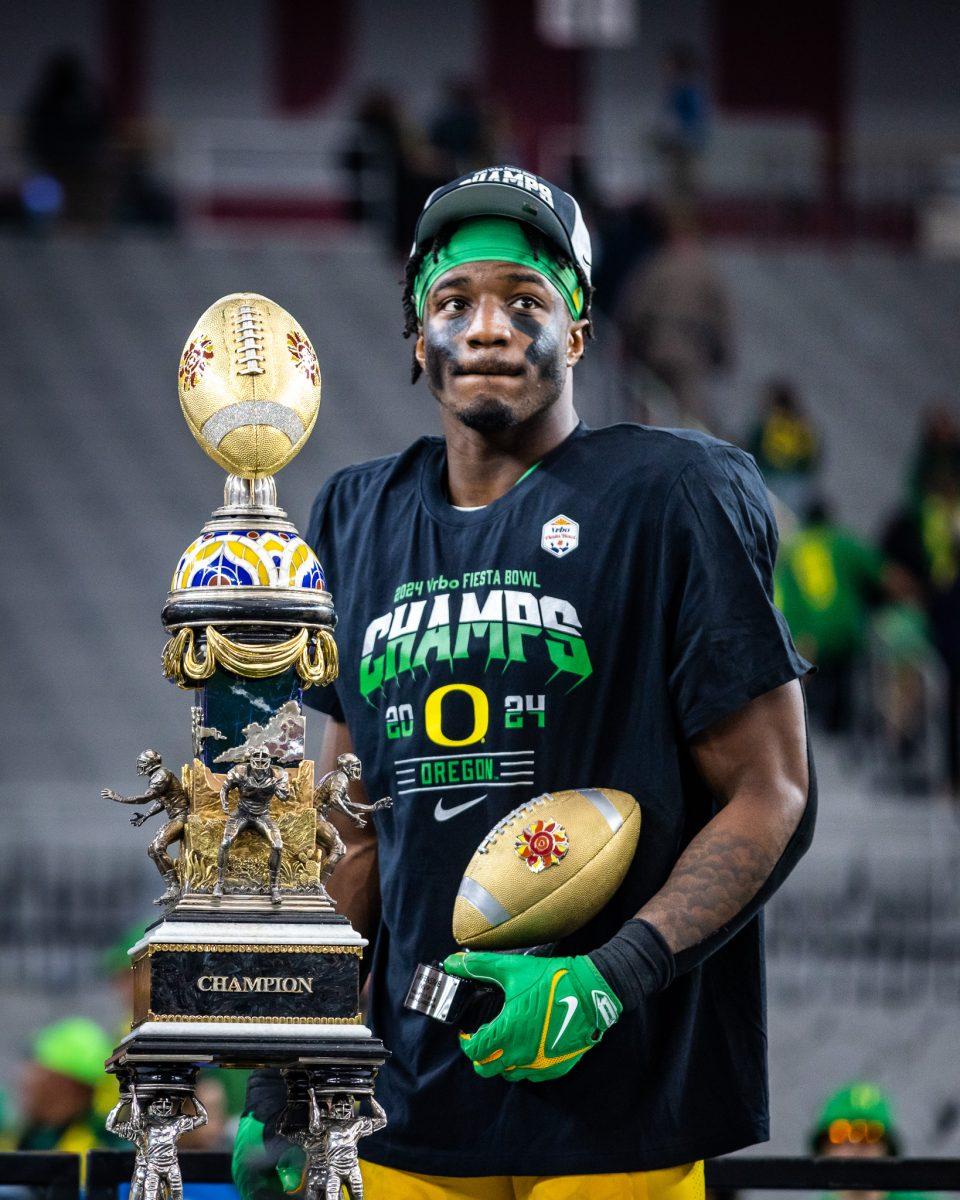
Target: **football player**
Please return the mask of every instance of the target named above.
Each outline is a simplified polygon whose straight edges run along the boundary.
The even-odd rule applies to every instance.
[[[429,196],[416,228],[403,297],[415,381],[422,372],[438,404],[442,437],[422,437],[401,454],[339,471],[316,498],[308,537],[327,568],[339,610],[340,679],[307,698],[331,717],[325,762],[356,747],[375,789],[394,795],[394,806],[375,815],[370,840],[352,844],[331,887],[347,915],[373,939],[368,1023],[393,1053],[377,1084],[390,1124],[360,1146],[369,1197],[699,1197],[703,1191],[702,1160],[767,1138],[767,1096],[760,907],[808,846],[815,808],[800,678],[808,671],[771,599],[776,530],[762,479],[749,455],[701,433],[624,425],[587,429],[574,408],[574,376],[590,333],[591,245],[576,201],[550,182],[515,167],[497,166],[459,178]],[[615,787],[636,795],[644,814],[640,843],[627,878],[609,906],[546,958],[454,951],[449,920],[463,870],[486,831],[526,797],[585,784]],[[452,973],[497,984],[505,999],[495,1019],[461,1037],[401,1006],[415,966],[435,957]],[[235,1155],[236,1177],[244,1198],[283,1184],[254,1166],[257,1154],[281,1155],[275,1117],[285,1101],[276,1075],[253,1078]]]

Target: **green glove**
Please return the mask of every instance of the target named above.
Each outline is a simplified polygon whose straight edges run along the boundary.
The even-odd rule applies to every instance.
[[[501,1075],[507,1080],[545,1081],[565,1075],[619,1018],[623,1005],[587,956],[543,958],[525,955],[467,951],[449,956],[443,965],[445,971],[458,977],[499,984],[506,996],[500,1014],[471,1035],[460,1033],[461,1047],[481,1077]]]
[[[270,1152],[264,1142],[264,1124],[251,1113],[246,1113],[240,1120],[233,1150],[232,1165],[233,1178],[242,1200],[265,1200],[269,1197],[295,1192],[301,1185],[304,1166],[304,1152],[298,1147],[286,1143],[278,1155]]]

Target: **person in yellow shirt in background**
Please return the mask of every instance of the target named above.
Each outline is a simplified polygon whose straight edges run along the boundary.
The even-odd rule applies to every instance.
[[[83,1017],[69,1017],[43,1028],[34,1039],[31,1059],[25,1063],[20,1077],[16,1105],[19,1111],[19,1124],[4,1139],[8,1149],[83,1153],[96,1147],[117,1144],[106,1133],[103,1120],[95,1111],[94,1094],[104,1075],[104,1062],[113,1049],[112,1043],[100,1026]]]
[[[775,574],[775,597],[800,652],[817,666],[818,674],[806,684],[811,713],[830,733],[848,733],[853,723],[853,685],[855,669],[866,648],[870,604],[881,597],[886,574],[882,556],[875,548],[835,522],[825,501],[817,500],[810,505],[799,530],[782,544]]]
[[[821,461],[821,448],[817,430],[802,405],[794,385],[785,380],[772,379],[765,385],[761,405],[761,416],[748,439],[746,448],[754,457],[768,487],[786,507],[799,516],[810,502]]]

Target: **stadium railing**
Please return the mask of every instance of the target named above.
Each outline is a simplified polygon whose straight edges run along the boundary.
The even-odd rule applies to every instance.
[[[706,1187],[725,1191],[768,1190],[831,1192],[960,1192],[960,1159],[940,1158],[869,1159],[730,1156],[706,1162]],[[133,1152],[96,1150],[86,1154],[86,1171],[82,1172],[82,1155],[57,1152],[0,1152],[0,1190],[12,1186],[31,1189],[48,1200],[78,1200],[83,1193],[88,1200],[115,1200],[118,1186],[130,1181],[133,1167]],[[180,1156],[184,1183],[229,1184],[231,1156],[225,1152],[185,1151]],[[81,1194],[81,1178],[86,1180]]]

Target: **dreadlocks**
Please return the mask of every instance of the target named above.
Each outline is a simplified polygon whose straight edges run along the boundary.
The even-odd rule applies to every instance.
[[[457,223],[451,223],[440,230],[430,242],[411,256],[407,262],[401,282],[403,288],[402,303],[405,321],[403,331],[403,338],[417,337],[421,329],[414,298],[414,286],[422,265],[431,256],[436,263],[441,251],[446,247],[457,228]],[[585,331],[587,337],[592,340],[594,336],[591,312],[593,289],[579,265],[574,263],[536,229],[532,226],[520,225],[530,245],[535,261],[539,261],[540,253],[551,253],[562,268],[573,267],[583,294],[583,305],[582,314],[588,321]],[[413,350],[410,382],[415,384],[423,371]]]

